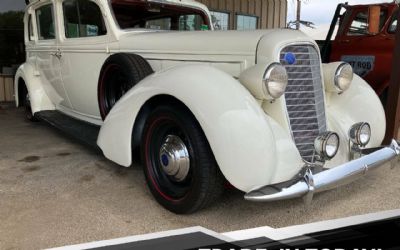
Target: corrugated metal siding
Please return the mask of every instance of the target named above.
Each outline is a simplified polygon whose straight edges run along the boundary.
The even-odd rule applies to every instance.
[[[258,17],[258,29],[279,28],[286,27],[287,0],[196,0],[208,6],[211,11],[216,11],[225,12],[230,14],[230,29],[234,29],[236,26],[236,14],[242,14],[253,15]]]

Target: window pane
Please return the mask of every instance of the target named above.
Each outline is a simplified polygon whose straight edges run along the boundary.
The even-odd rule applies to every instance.
[[[229,28],[229,14],[227,13],[221,12],[211,11],[212,23],[214,27],[215,30],[228,30]]]
[[[68,0],[63,2],[64,16],[64,20],[65,34],[67,38],[87,37],[104,35],[107,33],[106,29],[100,8],[94,2],[87,0]]]
[[[68,0],[63,3],[64,20],[65,36],[68,38],[76,38],[80,36],[79,33],[79,22],[78,9],[78,5],[77,1],[73,0]]]
[[[357,14],[352,22],[347,34],[347,35],[352,36],[368,35],[368,10],[365,11],[361,11]],[[385,23],[387,12],[386,10],[382,10],[380,14],[380,30],[381,30]]]
[[[397,10],[396,13],[395,11],[392,17],[391,23],[388,30],[389,33],[395,33],[397,28],[397,22],[398,14],[399,14]]]
[[[163,18],[159,19],[156,19],[147,21],[145,25],[146,30],[147,29],[162,30],[170,30],[171,28],[171,18]]]
[[[40,40],[54,39],[55,37],[55,29],[53,15],[53,6],[51,5],[46,5],[36,10],[36,16],[37,24],[39,39]]]
[[[123,29],[144,29],[167,30],[202,30],[208,28],[208,24],[206,25],[205,13],[197,9],[186,8],[176,5],[168,4],[163,1],[155,1],[150,4],[145,1],[131,1],[111,0],[111,5],[114,12],[114,16],[119,25]]]
[[[258,18],[253,16],[239,15],[237,15],[237,30],[253,30],[257,29],[257,26]]]

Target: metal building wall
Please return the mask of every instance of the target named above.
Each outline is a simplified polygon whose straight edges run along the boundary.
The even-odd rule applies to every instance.
[[[236,27],[236,14],[244,14],[256,16],[258,17],[258,29],[277,28],[286,27],[287,11],[287,0],[196,0],[208,6],[211,11],[216,11],[225,12],[230,14],[230,28],[233,29]]]

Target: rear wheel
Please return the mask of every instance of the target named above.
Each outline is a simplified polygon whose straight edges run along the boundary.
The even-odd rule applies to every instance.
[[[223,179],[208,143],[198,123],[191,113],[184,108],[173,106],[160,106],[151,113],[146,123],[142,143],[142,158],[145,166],[144,171],[149,188],[156,199],[162,206],[175,213],[182,214],[194,212],[206,206],[216,199],[221,193],[223,189]]]
[[[21,94],[21,98],[23,98],[21,101],[22,104],[24,108],[25,114],[26,119],[32,122],[35,122],[40,121],[33,115],[31,107],[30,96],[28,91],[25,85],[23,85],[23,88]]]

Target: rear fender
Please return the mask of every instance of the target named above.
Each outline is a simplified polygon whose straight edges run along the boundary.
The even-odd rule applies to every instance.
[[[55,110],[55,105],[51,101],[44,89],[43,83],[40,77],[35,75],[35,71],[33,67],[28,63],[24,63],[24,64],[20,66],[16,73],[14,85],[15,93],[15,98],[17,107],[21,105],[19,98],[19,91],[21,80],[23,80],[27,88],[29,94],[32,112],[33,114],[40,111],[45,110]]]

